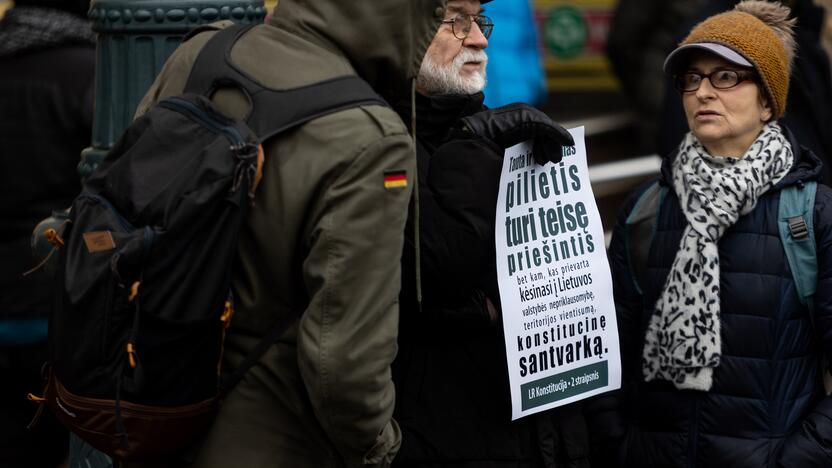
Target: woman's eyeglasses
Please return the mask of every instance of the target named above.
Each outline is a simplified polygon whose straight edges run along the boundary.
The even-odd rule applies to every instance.
[[[708,74],[704,74],[695,72],[687,72],[675,76],[674,83],[676,89],[682,92],[692,92],[698,90],[703,80],[707,77],[712,87],[719,89],[727,89],[732,88],[744,81],[755,81],[756,74],[750,71],[734,70],[717,70]]]

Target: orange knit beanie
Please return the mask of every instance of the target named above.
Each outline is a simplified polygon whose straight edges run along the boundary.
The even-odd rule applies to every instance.
[[[679,72],[679,67],[686,66],[682,51],[694,48],[706,49],[738,64],[753,66],[760,76],[764,90],[772,107],[774,120],[781,117],[785,111],[789,84],[790,66],[790,57],[783,42],[771,26],[756,16],[742,11],[732,10],[711,17],[695,26],[679,47],[670,54],[665,63],[665,70],[670,73]],[[791,22],[787,26],[790,34]],[[724,52],[724,46],[731,50]],[[737,57],[732,52],[738,53],[741,57]]]

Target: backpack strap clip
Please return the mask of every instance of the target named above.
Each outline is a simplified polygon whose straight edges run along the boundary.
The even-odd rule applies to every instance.
[[[803,240],[809,238],[809,234],[807,225],[805,219],[801,216],[797,217],[793,217],[786,220],[788,224],[788,228],[794,240]]]
[[[796,290],[801,303],[807,306],[810,310],[810,319],[814,319],[811,311],[817,280],[817,259],[813,231],[813,213],[816,188],[816,182],[808,181],[803,183],[786,187],[780,191],[778,214],[778,220],[780,237],[794,281]]]

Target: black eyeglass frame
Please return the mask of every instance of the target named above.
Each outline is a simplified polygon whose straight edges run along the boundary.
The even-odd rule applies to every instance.
[[[485,38],[489,39],[493,31],[494,25],[490,17],[482,15],[476,15],[460,14],[449,20],[443,20],[441,24],[451,24],[453,33],[456,38],[463,40],[468,37],[473,23],[477,24]],[[457,31],[458,26],[462,31]]]
[[[694,92],[698,90],[705,78],[707,78],[711,86],[716,89],[724,90],[733,88],[746,81],[758,82],[757,73],[752,70],[717,69],[707,74],[690,71],[674,75],[673,83],[676,90],[685,93]],[[737,75],[737,82],[729,86],[718,86],[711,80],[711,76],[717,74],[727,72],[732,73]],[[697,75],[700,79],[696,87],[691,89],[684,89],[683,83],[685,75]]]

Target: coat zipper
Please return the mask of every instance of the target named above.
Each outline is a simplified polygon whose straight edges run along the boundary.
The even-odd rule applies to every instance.
[[[690,468],[695,468],[698,461],[697,455],[700,413],[700,409],[701,395],[694,395],[694,415],[691,428],[690,441],[690,449],[691,459],[689,465]]]

